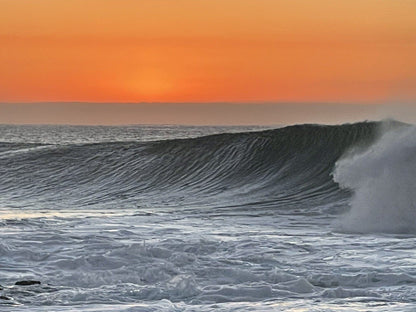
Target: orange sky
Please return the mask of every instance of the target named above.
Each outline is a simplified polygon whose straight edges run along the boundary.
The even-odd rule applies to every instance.
[[[411,102],[416,100],[416,0],[157,0],[0,0],[0,102],[79,101],[100,102],[242,102],[271,101],[316,102]]]

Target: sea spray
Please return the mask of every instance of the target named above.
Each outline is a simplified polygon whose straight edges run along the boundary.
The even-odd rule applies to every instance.
[[[333,175],[335,181],[343,188],[352,190],[353,195],[350,201],[351,210],[340,219],[341,230],[355,232],[416,233],[416,127],[412,126],[389,127],[385,129],[378,140],[370,148],[354,153],[350,152],[336,163]]]

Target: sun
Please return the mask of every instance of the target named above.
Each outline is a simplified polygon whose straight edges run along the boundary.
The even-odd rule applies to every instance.
[[[148,69],[146,70],[142,70],[134,75],[125,83],[125,87],[127,88],[129,93],[133,95],[136,98],[141,101],[157,101],[161,100],[174,89],[174,85],[173,80],[166,71],[155,69]]]

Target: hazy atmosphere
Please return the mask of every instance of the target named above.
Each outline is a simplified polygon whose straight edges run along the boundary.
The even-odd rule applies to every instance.
[[[368,120],[395,119],[411,123],[416,123],[416,105],[402,104],[388,105],[384,104],[302,103],[197,103],[144,103],[138,104],[128,103],[3,103],[0,106],[0,123],[9,124],[51,124],[96,125],[167,124],[200,125],[287,125],[301,123],[335,124]]]

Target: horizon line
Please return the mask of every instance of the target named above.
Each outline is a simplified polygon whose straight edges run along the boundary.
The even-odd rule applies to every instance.
[[[170,105],[174,104],[178,105],[194,105],[192,104],[201,105],[215,104],[236,105],[276,105],[283,104],[314,105],[403,105],[416,104],[416,100],[414,101],[398,101],[386,102],[378,101],[374,102],[346,101],[298,101],[193,101],[167,102],[157,101],[153,102],[143,101],[138,102],[128,101],[123,101],[119,102],[115,101],[0,101],[0,105],[3,104],[119,104],[134,105],[157,104],[163,104]]]

